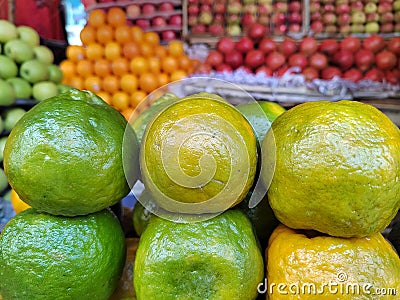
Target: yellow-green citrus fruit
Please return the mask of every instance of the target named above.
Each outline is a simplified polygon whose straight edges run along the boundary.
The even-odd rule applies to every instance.
[[[237,300],[255,299],[257,295],[257,285],[262,282],[264,271],[262,255],[257,243],[250,223],[246,216],[239,210],[231,209],[211,219],[193,223],[176,223],[154,216],[150,217],[150,222],[141,236],[134,264],[134,283],[137,299],[167,300],[172,299],[228,299]]]
[[[117,286],[124,267],[126,254],[124,234],[118,220],[110,210],[106,209],[89,215],[72,217],[58,216],[38,212],[34,209],[30,208],[18,214],[8,222],[0,236],[0,293],[4,299],[104,299],[108,299]]]
[[[257,137],[257,141],[261,144],[266,134],[270,127],[272,122],[280,115],[286,111],[284,107],[277,103],[268,101],[254,101],[244,104],[240,104],[236,106],[239,111],[245,116],[252,126]]]
[[[173,102],[179,100],[179,99],[175,94],[171,93],[166,93],[157,99],[146,109],[142,112],[133,120],[132,127],[136,134],[139,141],[141,141],[146,127],[152,118],[159,112],[168,106]]]
[[[139,146],[134,132],[120,113],[94,94],[87,91],[79,91],[75,89],[45,100],[36,105],[24,115],[14,127],[7,140],[4,152],[4,168],[10,184],[24,202],[39,210],[54,214],[71,216],[88,214],[109,207],[121,200],[130,191],[127,178],[133,181],[137,178]]]
[[[277,218],[287,226],[297,229],[312,229],[335,236],[344,237],[360,237],[381,231],[388,226],[400,207],[400,132],[398,127],[384,114],[373,106],[359,102],[343,100],[336,102],[321,101],[303,103],[287,111],[275,120],[263,143],[261,176],[264,182],[268,183],[272,176],[272,181],[268,191],[269,202]]]
[[[267,258],[267,280],[260,290],[267,293],[270,300],[289,299],[379,299],[397,299],[400,288],[400,259],[388,241],[378,232],[367,237],[355,238],[342,238],[318,234],[314,231],[294,230],[280,224],[271,236],[266,254]]]
[[[143,137],[140,158],[143,182],[157,204],[168,211],[191,214],[214,213],[219,213],[238,203],[245,197],[253,182],[257,165],[257,156],[256,139],[250,124],[234,106],[216,97],[202,93],[189,96],[173,103],[155,116],[147,126]]]

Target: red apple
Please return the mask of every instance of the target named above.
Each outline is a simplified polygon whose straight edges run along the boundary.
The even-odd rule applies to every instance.
[[[232,67],[224,63],[222,64],[221,64],[216,67],[216,71],[219,72],[227,72],[229,73],[233,71]]]
[[[308,37],[310,36],[303,38],[300,42],[298,48],[299,46],[299,51],[306,55],[310,55],[316,52],[318,48],[318,44],[316,40],[312,37]]]
[[[338,51],[338,52],[334,54],[333,58],[333,62],[337,65],[338,65],[341,70],[344,71],[352,67],[354,62],[354,55],[351,51],[343,49],[342,49]]]
[[[212,35],[216,36],[220,36],[224,34],[225,30],[222,24],[216,23],[212,23],[208,28],[208,32]]]
[[[337,4],[336,7],[336,13],[339,15],[346,13],[348,14],[350,11],[350,6],[348,4],[342,3],[344,4]]]
[[[286,60],[285,56],[281,53],[276,51],[273,51],[266,56],[265,62],[266,66],[270,68],[273,71],[275,71],[284,65]]]
[[[262,51],[264,54],[264,55],[274,51],[277,49],[277,46],[275,42],[272,38],[263,38],[258,44],[258,49]]]
[[[253,14],[249,13],[245,13],[242,18],[241,22],[242,28],[244,28],[246,30],[252,26],[255,22],[255,18]]]
[[[160,16],[155,16],[157,17],[152,18],[151,22],[152,26],[157,28],[164,27],[167,25],[166,19],[164,17]]]
[[[313,33],[315,34],[323,32],[324,28],[324,25],[321,21],[317,20],[312,22],[311,21],[310,27]]]
[[[256,74],[263,73],[265,73],[263,74],[269,77],[273,75],[273,71],[268,67],[265,65],[261,65],[263,66],[258,67],[255,72]]]
[[[392,52],[398,55],[400,55],[400,37],[391,37],[387,43],[387,49]]]
[[[176,40],[177,38],[177,33],[175,31],[171,30],[166,30],[162,32],[161,33],[161,39],[164,41],[169,41]]]
[[[327,67],[328,63],[328,59],[327,59],[326,55],[320,52],[316,52],[309,57],[309,65],[314,68],[318,70],[321,70]]]
[[[145,16],[146,15],[154,14],[157,10],[155,5],[151,3],[146,3],[142,5],[142,12]]]
[[[339,50],[339,44],[337,40],[333,39],[323,39],[319,46],[319,51],[320,51],[325,54],[331,56]]]
[[[390,70],[385,72],[385,78],[387,82],[393,85],[399,85],[400,83],[400,70],[394,69],[395,70]]]
[[[296,42],[292,38],[286,37],[279,45],[279,50],[285,57],[289,57],[289,56],[297,51],[297,46]]]
[[[191,33],[194,34],[202,34],[206,33],[207,29],[207,27],[203,24],[198,24],[194,25],[191,29]]]
[[[343,73],[342,78],[349,80],[353,82],[357,82],[361,80],[363,77],[363,75],[359,69],[352,68]]]
[[[377,67],[378,68],[385,71],[385,70],[389,70],[393,68],[397,63],[397,59],[396,55],[392,52],[387,50],[382,50],[384,51],[379,52],[376,56],[375,62]]]
[[[302,22],[302,17],[301,13],[297,12],[292,12],[291,14],[290,12],[287,18],[288,22],[291,23],[301,24]]]
[[[355,57],[355,64],[360,71],[364,72],[368,70],[374,63],[375,61],[375,57],[374,53],[370,50],[363,48],[356,52]]]
[[[247,34],[253,41],[257,42],[264,38],[267,32],[267,28],[263,25],[258,23],[254,23],[254,24],[250,26],[247,32]]]
[[[248,37],[242,37],[237,41],[235,45],[235,49],[239,51],[241,53],[246,53],[254,49],[254,45],[253,40]]]
[[[381,33],[393,33],[395,31],[395,27],[393,23],[384,23],[379,26],[379,29]]]
[[[374,34],[367,37],[363,40],[363,47],[370,50],[374,53],[376,53],[380,51],[385,47],[385,43],[384,38],[380,35]]]
[[[150,21],[147,19],[136,19],[135,24],[143,30],[148,30],[146,29],[150,28]]]
[[[236,69],[242,66],[243,61],[243,57],[241,53],[236,50],[232,50],[226,55],[225,56],[225,63],[229,65],[232,69]]]
[[[224,63],[224,55],[220,52],[215,50],[211,50],[208,54],[204,62],[214,68]]]
[[[308,63],[306,55],[302,53],[294,53],[288,57],[288,65],[291,67],[295,67],[295,66],[300,68],[300,70],[302,70],[306,67]]]
[[[382,82],[384,75],[383,71],[376,68],[373,68],[369,70],[364,74],[363,80],[364,79],[378,82]]]
[[[289,12],[301,12],[302,9],[302,5],[300,1],[291,1],[289,4],[288,8]]]
[[[359,38],[352,36],[346,36],[340,43],[340,49],[343,50],[347,50],[353,53],[354,53],[360,49],[361,45],[361,41]]]
[[[223,37],[217,42],[216,49],[225,55],[233,51],[235,47],[235,44],[231,38],[227,37]]]
[[[311,67],[306,67],[302,72],[302,73],[304,76],[306,81],[311,81],[315,79],[319,78],[319,71],[316,69],[310,66]]]
[[[126,14],[128,18],[136,18],[140,16],[141,12],[140,6],[136,4],[129,4],[126,8]]]
[[[254,69],[260,66],[264,63],[264,55],[261,50],[250,50],[245,56],[245,65],[251,69]]]
[[[195,70],[195,73],[198,74],[209,74],[212,70],[211,66],[205,63],[201,63]]]
[[[174,5],[170,2],[161,2],[159,6],[159,10],[165,12],[169,12],[174,10]]]
[[[168,21],[169,25],[176,26],[182,26],[182,16],[180,15],[172,15],[169,19]]]
[[[328,66],[328,67],[322,70],[321,71],[321,78],[325,80],[330,80],[334,78],[335,77],[339,77],[339,79],[342,75],[342,73],[339,68],[332,66]]]
[[[197,4],[189,4],[187,10],[188,10],[188,14],[191,15],[197,16],[199,13],[199,8]]]
[[[223,14],[225,13],[226,9],[226,8],[225,4],[221,3],[216,3],[214,4],[212,9],[214,13]]]

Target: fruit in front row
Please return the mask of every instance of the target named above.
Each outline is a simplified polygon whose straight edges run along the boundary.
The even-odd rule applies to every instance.
[[[265,255],[268,259],[267,266],[267,280],[264,285],[259,287],[261,291],[267,293],[270,300],[287,299],[366,299],[383,299],[396,298],[395,294],[400,288],[400,259],[389,242],[378,232],[367,237],[357,238],[341,238],[329,236],[312,231],[291,229],[283,225],[279,225],[271,235],[268,248]]]
[[[227,299],[238,300],[255,299],[257,295],[257,286],[262,280],[264,271],[263,259],[250,223],[246,216],[240,210],[229,210],[213,218],[205,221],[189,223],[177,223],[153,216],[141,236],[134,264],[134,286],[138,300],[147,299],[159,300],[180,299]]]
[[[277,218],[287,226],[297,229],[312,229],[335,236],[346,237],[360,237],[379,232],[388,226],[400,207],[400,182],[398,178],[400,171],[400,130],[387,116],[373,106],[359,102],[342,100],[338,102],[307,102],[294,107],[283,114],[274,121],[263,143],[261,176],[265,184],[272,180],[268,193],[269,202]]]
[[[71,216],[92,213],[113,205],[119,201],[129,193],[128,178],[134,182],[138,175],[138,143],[134,132],[121,114],[91,92],[72,89],[70,91],[42,101],[37,104],[24,115],[12,129],[6,143],[4,151],[4,168],[11,186],[18,194],[24,202],[39,210],[54,214]]]
[[[108,299],[117,286],[125,263],[126,252],[124,234],[117,218],[110,210],[104,210],[90,215],[70,218],[41,213],[31,208],[18,214],[9,221],[0,235],[0,293],[4,299],[94,299]]]

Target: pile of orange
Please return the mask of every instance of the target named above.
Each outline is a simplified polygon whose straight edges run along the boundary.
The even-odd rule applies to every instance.
[[[170,42],[166,45],[161,45],[158,33],[150,31],[144,32],[140,27],[129,25],[124,9],[120,7],[112,7],[107,10],[95,9],[88,13],[87,23],[80,33],[81,45],[69,45],[66,50],[66,59],[60,63],[64,78],[63,83],[79,89],[84,89],[92,91],[120,111],[128,118],[138,104],[150,93],[156,89],[170,82],[184,78],[193,72],[193,61],[185,54],[183,43],[177,40]]]

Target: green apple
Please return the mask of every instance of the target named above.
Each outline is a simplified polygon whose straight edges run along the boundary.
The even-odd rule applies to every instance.
[[[33,48],[34,56],[36,59],[44,63],[49,64],[53,64],[54,60],[54,55],[52,51],[46,46],[42,45],[40,45]]]
[[[0,138],[0,162],[2,162],[4,157],[3,154],[3,153],[7,139],[7,136],[3,136],[5,137]]]
[[[17,76],[18,72],[18,67],[16,63],[10,58],[9,57],[4,55],[0,55],[0,77],[1,79],[5,79]]]
[[[31,83],[36,83],[42,81],[48,80],[49,74],[48,70],[48,66],[44,63],[36,59],[26,61],[20,65],[20,76],[26,80]]]
[[[31,27],[22,25],[17,27],[18,37],[19,39],[24,41],[32,47],[34,47],[40,45],[40,38],[38,32],[34,29]]]
[[[1,167],[0,169],[0,193],[4,192],[5,190],[8,186],[8,181],[3,169]]]
[[[12,87],[9,83],[2,79],[0,79],[0,106],[8,106],[12,105],[15,101],[16,100],[15,93]]]
[[[18,99],[30,99],[32,95],[32,87],[30,83],[24,79],[20,77],[14,77],[6,80],[9,84],[10,83],[13,88],[15,93],[15,97]]]
[[[5,55],[6,55],[12,59],[17,63],[22,63],[33,58],[34,54],[33,50],[31,46],[25,42],[19,39],[14,39],[16,40],[11,40],[7,42],[4,46],[4,51]]]
[[[12,23],[6,20],[0,20],[0,43],[5,43],[11,40],[16,39],[17,39],[18,35],[17,29],[15,25]]]
[[[49,76],[49,80],[57,84],[61,82],[63,78],[63,74],[59,66],[54,64],[50,64],[52,65],[48,65]]]
[[[11,131],[12,129],[15,125],[26,112],[27,111],[22,108],[16,107],[14,107],[7,110],[6,111],[3,115],[5,127],[6,132],[7,131]]]
[[[39,101],[42,101],[48,98],[55,96],[57,96],[59,93],[58,87],[56,83],[49,81],[43,81],[41,82],[35,83],[32,90],[33,98]]]

